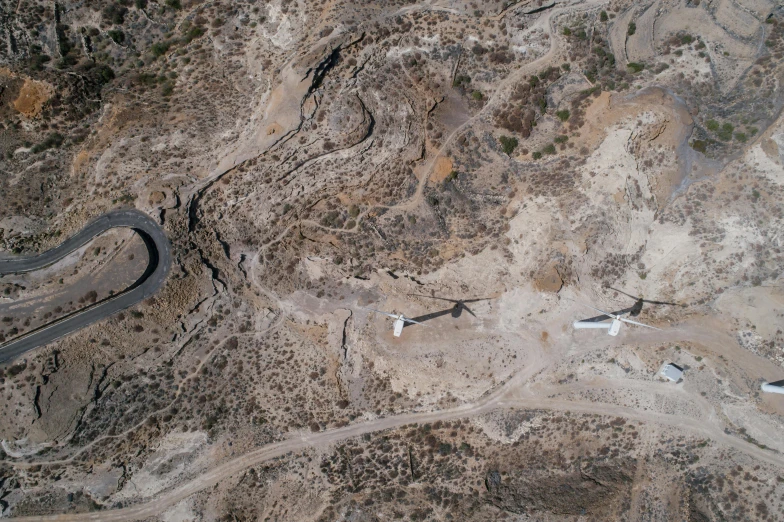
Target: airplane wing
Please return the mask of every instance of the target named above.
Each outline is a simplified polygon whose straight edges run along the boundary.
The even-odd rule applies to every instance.
[[[655,327],[638,322],[628,319],[620,317],[619,318],[621,321],[649,328],[657,330],[662,330],[659,328]]]
[[[371,308],[361,307],[362,309],[370,311],[384,315],[397,319],[399,316],[394,314],[392,314],[374,309]]]

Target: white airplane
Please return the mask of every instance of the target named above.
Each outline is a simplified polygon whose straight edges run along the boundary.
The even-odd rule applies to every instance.
[[[406,322],[414,324],[418,324],[424,326],[428,326],[423,323],[407,318],[402,314],[393,314],[369,308],[362,307],[363,309],[384,315],[395,319],[394,326],[393,335],[396,337],[400,337]]]
[[[572,326],[576,329],[608,329],[608,335],[613,336],[617,336],[619,332],[622,322],[624,322],[657,330],[661,330],[661,329],[628,319],[600,310],[589,305],[584,305],[607,316],[612,319],[612,323],[600,322],[591,322],[575,321]]]

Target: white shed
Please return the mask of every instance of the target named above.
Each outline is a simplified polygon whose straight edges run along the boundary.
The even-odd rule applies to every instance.
[[[683,369],[673,363],[669,363],[664,366],[661,371],[660,375],[673,382],[678,382],[682,377],[683,373]]]

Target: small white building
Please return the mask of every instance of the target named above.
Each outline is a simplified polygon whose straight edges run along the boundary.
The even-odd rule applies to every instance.
[[[678,382],[682,377],[683,373],[683,369],[673,363],[669,363],[664,366],[660,372],[660,375],[673,382]]]

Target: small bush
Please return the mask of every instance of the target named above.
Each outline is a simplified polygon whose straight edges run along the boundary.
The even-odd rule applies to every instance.
[[[568,36],[569,36],[573,33],[571,31],[568,27],[564,27],[563,30],[563,35]]]
[[[151,52],[156,58],[161,56],[165,54],[169,50],[171,43],[167,41],[160,42],[154,43],[151,47]]]
[[[546,146],[541,151],[545,154],[552,155],[556,153],[555,145],[551,143]]]
[[[732,124],[728,123],[724,123],[721,127],[716,133],[718,138],[724,141],[729,141],[732,139],[734,128]]]
[[[36,145],[32,147],[31,152],[35,154],[46,150],[52,148],[58,148],[63,144],[64,140],[64,136],[58,133],[52,133],[41,143]]]
[[[645,64],[643,63],[634,62],[629,62],[626,66],[635,74],[640,72],[645,69]]]
[[[499,140],[501,144],[503,152],[508,155],[511,155],[512,153],[519,144],[517,139],[513,137],[501,136]]]
[[[702,153],[705,154],[707,149],[707,142],[703,140],[694,140],[691,144],[691,146],[694,150]]]
[[[718,122],[715,120],[711,119],[706,122],[706,126],[708,130],[714,132],[718,130],[720,126]]]
[[[567,121],[569,119],[570,115],[570,111],[565,109],[556,112],[556,116],[563,122]]]
[[[453,87],[460,87],[466,85],[471,82],[471,78],[469,76],[465,75],[457,75],[454,80],[453,83]]]
[[[742,132],[736,132],[734,135],[735,139],[740,142],[743,143],[747,142],[748,138],[746,134]]]
[[[542,155],[542,153],[538,151],[534,151],[532,154],[532,158],[535,160],[537,160],[541,159]]]
[[[118,44],[122,44],[123,43],[125,39],[125,35],[124,34],[121,30],[117,29],[112,29],[114,30],[109,30],[107,33],[112,40],[116,43]]]
[[[200,37],[205,33],[205,29],[200,26],[194,26],[188,30],[183,38],[184,43],[189,43],[195,39]]]
[[[603,22],[607,22],[608,20],[608,15],[606,11],[602,10],[600,14],[600,21]]]
[[[102,18],[105,24],[109,24],[122,25],[124,22],[124,18],[128,11],[128,9],[118,4],[112,4],[103,8],[102,13]]]
[[[630,22],[627,31],[627,35],[630,36],[634,35],[636,32],[636,26],[635,22]]]

